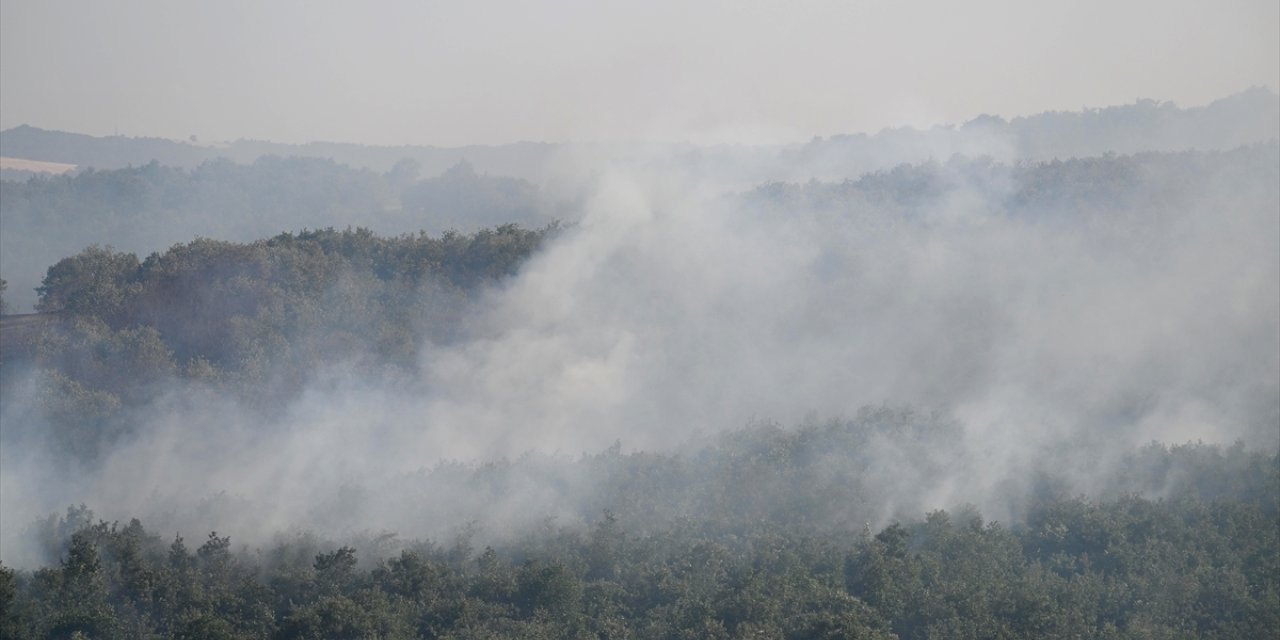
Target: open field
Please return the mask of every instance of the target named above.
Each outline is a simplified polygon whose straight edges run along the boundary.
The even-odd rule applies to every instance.
[[[57,174],[61,174],[75,169],[78,165],[62,163],[42,161],[19,158],[0,156],[0,170],[8,170],[38,172]]]

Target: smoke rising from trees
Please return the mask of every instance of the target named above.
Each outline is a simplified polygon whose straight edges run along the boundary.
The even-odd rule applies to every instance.
[[[697,453],[718,435],[764,420],[787,426],[854,419],[869,407],[910,407],[941,441],[872,437],[856,471],[866,478],[892,478],[909,468],[928,468],[927,482],[878,484],[879,498],[858,516],[878,522],[969,502],[993,517],[1017,515],[1021,480],[1047,464],[1073,490],[1094,493],[1129,448],[1148,442],[1206,441],[1275,448],[1278,388],[1277,146],[1273,143],[1222,152],[1157,153],[1010,166],[981,159],[907,165],[840,183],[771,184],[728,195],[662,171],[629,165],[601,175],[577,223],[546,238],[540,249],[518,251],[494,280],[422,280],[393,301],[353,266],[332,268],[310,287],[332,315],[284,328],[275,338],[251,339],[236,358],[174,343],[175,329],[164,329],[152,353],[176,348],[183,357],[144,388],[100,396],[78,382],[38,378],[5,402],[6,549],[18,549],[19,529],[40,515],[81,501],[112,517],[142,514],[169,527],[238,523],[242,542],[292,528],[343,526],[393,530],[403,536],[440,535],[473,520],[499,538],[550,515],[568,522],[591,517],[597,479],[582,465],[546,476],[525,452],[574,457],[620,444],[623,452]],[[129,426],[95,453],[70,462],[40,424],[50,416],[49,397],[76,392]],[[418,309],[421,323],[391,360],[384,342],[320,352],[338,324],[358,322],[361,304],[377,315]],[[163,330],[168,310],[145,275],[104,315],[116,345],[149,340],[117,318],[146,318]],[[482,464],[497,459],[526,460],[511,467],[510,492],[490,494],[441,481],[440,463]],[[229,312],[230,326],[274,327],[270,289],[253,286],[251,273],[224,281],[190,280],[186,287],[242,286],[240,296],[262,296],[257,311]],[[440,264],[488,264],[501,241],[485,239]],[[196,356],[207,357],[242,385],[200,385]],[[194,245],[144,273],[217,248]],[[345,247],[361,236],[321,236],[319,246]],[[244,365],[255,349],[266,349],[267,363]],[[245,388],[272,389],[245,405]],[[354,336],[389,331],[357,323]],[[447,486],[450,496],[411,500]],[[447,301],[421,307],[422,296]]]

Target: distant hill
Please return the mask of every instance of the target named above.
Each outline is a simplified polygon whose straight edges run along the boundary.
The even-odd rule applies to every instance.
[[[905,164],[931,160],[945,160],[955,154],[972,157],[988,156],[1002,162],[1041,161],[1099,156],[1110,153],[1129,154],[1147,151],[1226,150],[1280,138],[1280,95],[1263,88],[1253,88],[1199,107],[1182,108],[1169,101],[1139,100],[1133,104],[1066,112],[1048,112],[1010,119],[983,114],[959,126],[947,125],[924,130],[908,128],[887,129],[873,135],[845,135],[817,138],[801,147],[786,152],[780,166],[802,168],[800,173],[767,176],[771,179],[788,180],[857,178],[863,174]]]
[[[1049,112],[1010,119],[984,114],[960,125],[945,125],[928,129],[896,128],[873,134],[838,135],[793,145],[703,147],[672,144],[663,155],[639,154],[645,163],[655,162],[692,176],[730,179],[742,185],[773,180],[857,178],[863,174],[901,164],[946,159],[952,155],[987,156],[1005,162],[1132,153],[1144,151],[1219,150],[1280,138],[1280,96],[1266,88],[1253,88],[1199,107],[1182,108],[1170,102],[1139,100],[1132,104],[1065,112]],[[386,172],[406,157],[418,162],[424,175],[437,175],[465,160],[480,173],[518,177],[541,183],[555,154],[566,147],[586,151],[589,157],[633,158],[626,145],[565,145],[524,142],[493,146],[438,147],[426,146],[382,146],[321,142],[296,145],[243,139],[224,145],[204,145],[158,138],[100,137],[22,126],[0,132],[0,155],[104,169],[140,166],[156,161],[163,165],[191,169],[208,160],[221,157],[247,164],[267,155],[327,158],[357,168]]]
[[[146,165],[153,161],[163,165],[191,169],[208,160],[226,158],[241,163],[250,163],[266,155],[329,158],[339,163],[381,172],[388,171],[404,158],[416,159],[425,174],[438,174],[465,160],[482,172],[529,178],[543,164],[557,145],[524,142],[495,146],[471,146],[448,148],[424,146],[372,146],[355,144],[318,142],[296,145],[254,140],[240,140],[224,145],[203,145],[160,138],[115,136],[99,137],[82,134],[47,130],[27,125],[0,131],[0,155],[39,161],[71,164],[103,170]]]

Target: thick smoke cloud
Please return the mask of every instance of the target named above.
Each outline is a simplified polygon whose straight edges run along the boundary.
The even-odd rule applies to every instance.
[[[84,501],[108,518],[144,517],[150,524],[192,532],[215,527],[253,544],[277,532],[311,528],[352,536],[352,528],[441,536],[473,522],[497,538],[550,517],[569,523],[600,506],[592,497],[596,480],[580,465],[549,471],[548,462],[621,444],[623,451],[694,451],[716,434],[764,419],[785,425],[856,414],[866,406],[910,406],[957,422],[956,440],[920,451],[874,442],[872,478],[923,464],[940,471],[927,487],[885,482],[886,507],[865,517],[883,519],[967,502],[995,515],[1010,513],[1018,480],[1048,460],[1082,492],[1128,447],[1148,442],[1235,441],[1274,449],[1280,415],[1280,227],[1275,144],[1221,154],[1091,159],[1102,175],[1125,175],[1115,189],[1071,181],[1090,174],[1088,164],[1067,165],[1068,181],[1033,197],[1029,168],[961,160],[902,169],[900,176],[928,178],[920,197],[879,199],[839,184],[776,185],[737,195],[636,163],[598,174],[580,220],[479,303],[465,340],[422,348],[420,376],[356,374],[341,363],[316,374],[307,391],[268,418],[215,393],[177,386],[138,417],[137,436],[113,449],[100,465],[71,470],[10,433],[2,454],[5,562],[29,561],[20,528],[41,515]],[[517,464],[504,488],[468,486],[462,479],[469,467],[534,451],[553,456]],[[25,406],[6,406],[5,424],[36,420]]]
[[[847,414],[868,403],[912,404],[953,410],[991,428],[1027,430],[1019,439],[1051,440],[1044,427],[1078,430],[1129,424],[1128,440],[1264,436],[1275,421],[1277,291],[1275,186],[1265,182],[1241,184],[1231,175],[1204,178],[1205,192],[1186,190],[1163,202],[1179,174],[1174,166],[1151,168],[1168,174],[1145,176],[1130,205],[1056,216],[1005,207],[1009,187],[999,176],[976,183],[941,166],[947,192],[906,215],[869,209],[838,215],[780,207],[744,211],[737,203],[688,197],[688,191],[654,176],[607,176],[582,226],[525,268],[521,278],[494,298],[488,334],[458,350],[436,356],[432,424],[480,424],[515,451],[542,444],[602,446],[621,434],[628,445],[658,448],[700,428],[718,429],[760,414],[791,423],[810,410],[826,415]],[[554,428],[528,431],[519,426],[525,419]],[[1258,153],[1245,162],[1269,163],[1273,153]]]

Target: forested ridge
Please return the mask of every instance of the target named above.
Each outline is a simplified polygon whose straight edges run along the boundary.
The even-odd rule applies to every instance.
[[[8,295],[25,311],[33,304],[29,291],[39,284],[48,265],[93,243],[143,255],[197,237],[247,243],[289,230],[357,227],[376,230],[382,236],[425,231],[437,236],[451,230],[472,234],[479,229],[513,223],[532,228],[547,225],[563,212],[535,186],[521,179],[483,174],[464,161],[437,175],[421,175],[421,166],[408,158],[382,173],[346,166],[325,158],[264,156],[249,164],[238,164],[226,159],[211,159],[187,170],[152,161],[138,166],[99,170],[89,169],[61,176],[38,175],[22,181],[0,180],[0,220],[6,232],[0,242],[0,267],[13,287]]]
[[[387,370],[416,368],[419,345],[431,341],[447,343],[463,330],[462,318],[483,287],[510,276],[556,226],[531,231],[508,225],[467,235],[450,233],[437,237],[421,234],[384,238],[363,229],[301,231],[246,244],[198,238],[140,260],[136,255],[94,245],[51,266],[41,287],[38,309],[50,319],[42,331],[11,336],[5,372],[39,369],[36,397],[44,398],[49,434],[69,451],[91,460],[100,448],[129,430],[129,410],[143,406],[169,383],[212,385],[264,410],[286,404],[316,369],[330,363],[354,362],[369,375],[387,375]]]

